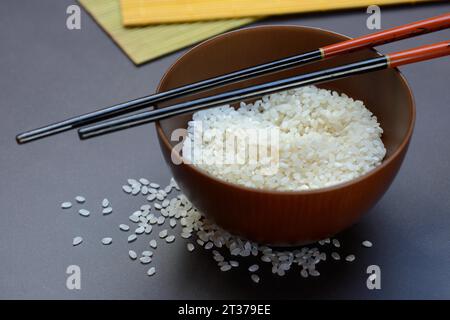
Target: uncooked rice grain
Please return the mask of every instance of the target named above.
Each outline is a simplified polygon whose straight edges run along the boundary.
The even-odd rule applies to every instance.
[[[142,256],[144,257],[140,257],[139,259],[142,264],[147,264],[151,262],[152,260],[153,259],[149,256]]]
[[[367,240],[366,240],[362,242],[362,246],[366,247],[367,248],[373,247],[372,246],[372,242],[371,242]]]
[[[333,252],[332,251],[331,256],[334,260],[340,260],[340,257],[339,253],[335,252]]]
[[[332,239],[332,244],[337,248],[341,247],[340,246],[340,243],[338,239]]]
[[[207,251],[208,250],[210,249],[214,246],[213,242],[207,242],[204,247]]]
[[[153,252],[149,250],[144,251],[142,252],[142,256],[149,256],[149,257],[153,256]]]
[[[128,179],[127,180],[128,184],[130,184],[132,186],[136,185],[140,185],[140,183],[135,179],[130,178]]]
[[[76,196],[75,198],[76,202],[80,203],[84,203],[86,201],[85,197],[81,196]]]
[[[131,250],[129,250],[129,253],[128,251],[130,259],[134,260],[137,259],[137,255],[135,251]]]
[[[336,252],[341,245],[337,239],[321,239],[316,247],[305,247],[282,250],[259,244],[233,235],[222,229],[196,209],[185,195],[181,194],[168,199],[169,203],[161,213],[168,217],[170,226],[178,219],[181,226],[180,235],[184,238],[192,240],[186,244],[187,250],[191,252],[195,249],[193,241],[195,241],[206,250],[211,250],[213,257],[221,271],[228,271],[241,264],[235,260],[226,261],[233,256],[242,258],[254,256],[256,259],[250,258],[246,260],[254,263],[248,267],[252,281],[258,283],[260,279],[256,272],[261,268],[255,262],[259,261],[269,265],[274,275],[283,276],[290,270],[298,267],[302,278],[306,278],[310,276],[317,277],[321,273],[315,268],[319,263],[326,260],[329,251],[333,260],[341,260],[340,254]],[[141,233],[142,229],[151,231],[152,227],[150,224],[156,224],[162,217],[164,225],[166,219],[162,216],[157,217],[150,212],[150,204],[144,204],[129,217],[137,226],[136,232]],[[153,251],[146,250],[141,253],[140,262],[146,264],[152,262]],[[168,235],[168,229],[162,229],[158,234],[168,243],[175,241],[175,235]],[[139,258],[134,250],[129,250],[128,255],[133,260]],[[356,260],[355,256],[352,254],[345,256],[345,260],[349,262]],[[74,246],[82,242],[82,237],[75,237],[72,242]],[[127,242],[134,242],[137,238],[137,234],[130,234]],[[156,239],[152,239],[149,244],[152,249],[156,249],[157,245]],[[130,227],[125,224],[120,224],[119,228],[123,231],[129,231]],[[102,243],[106,245],[112,243],[112,238],[103,238]],[[368,247],[372,245],[371,241],[365,240],[361,244]],[[149,268],[147,274],[151,275],[155,274],[155,268]],[[331,244],[327,250],[322,252],[322,245]],[[134,183],[133,187],[141,184],[135,180],[130,179],[130,182]],[[170,185],[175,185],[173,178]]]
[[[195,246],[191,243],[187,243],[187,249],[190,253],[191,252],[195,249]]]
[[[119,227],[120,230],[125,231],[129,231],[130,227],[128,225],[124,224],[120,224]]]
[[[223,264],[220,268],[220,270],[225,272],[226,271],[232,270],[230,269],[232,268],[231,265],[227,264]]]
[[[160,225],[164,224],[165,220],[165,217],[164,216],[160,216],[159,218],[158,216],[157,223],[159,225]]]
[[[124,192],[128,194],[132,192],[132,188],[131,187],[127,185],[123,185],[122,188]]]
[[[110,245],[112,242],[112,238],[108,237],[106,237],[101,240],[102,244],[106,245]]]
[[[82,243],[83,242],[83,238],[79,236],[78,236],[74,238],[72,243],[74,247],[75,246],[76,246]]]
[[[252,281],[256,283],[259,283],[260,281],[260,277],[256,274],[252,274],[251,277]]]
[[[174,235],[170,235],[168,236],[167,236],[165,240],[166,240],[167,243],[171,243],[175,240],[175,236]]]
[[[351,254],[347,256],[346,256],[345,260],[348,262],[353,262],[355,259],[355,255]]]
[[[102,201],[102,206],[103,208],[107,208],[109,205],[110,204],[108,199],[106,198],[105,197]]]
[[[137,235],[142,234],[145,232],[145,227],[143,226],[141,226],[135,229],[135,232]]]
[[[81,209],[78,211],[80,215],[84,217],[88,217],[90,214],[91,213],[87,210],[85,209]]]
[[[279,190],[306,190],[327,187],[353,179],[371,170],[380,164],[386,153],[381,137],[383,131],[374,115],[365,107],[363,102],[335,92],[310,86],[268,95],[252,104],[241,103],[241,107],[237,110],[227,105],[195,112],[188,126],[188,134],[183,144],[183,157],[190,162],[214,176],[227,181],[249,187]],[[279,138],[274,144],[270,141],[266,147],[279,157],[267,156],[255,164],[241,161],[227,162],[226,159],[237,159],[237,148],[226,148],[225,138],[239,139],[245,129],[261,130],[276,129],[279,133]],[[269,174],[264,173],[271,164],[277,168]],[[249,150],[249,144],[246,140],[239,150]],[[201,122],[201,127],[194,125]]]
[[[149,276],[153,276],[156,272],[156,271],[155,267],[152,267],[148,269],[147,274]]]
[[[164,229],[159,232],[159,237],[161,238],[165,238],[167,236],[168,232],[166,229]]]
[[[155,250],[157,247],[157,241],[153,239],[149,242],[150,247],[154,248]]]
[[[234,260],[230,260],[232,261],[229,261],[229,264],[233,267],[238,267],[239,266],[239,262]]]
[[[255,272],[259,270],[259,265],[255,264],[251,265],[248,269],[249,272]]]
[[[108,214],[112,213],[113,210],[112,207],[107,207],[102,210],[103,215],[110,215]]]
[[[64,209],[68,209],[72,207],[72,203],[70,202],[64,202],[61,204],[61,208]]]

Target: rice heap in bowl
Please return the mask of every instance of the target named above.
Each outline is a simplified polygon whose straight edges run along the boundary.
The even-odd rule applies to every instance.
[[[223,180],[248,187],[287,191],[316,189],[330,186],[353,179],[367,172],[380,164],[386,153],[381,137],[383,131],[376,118],[364,105],[362,101],[356,101],[346,95],[312,86],[308,86],[265,96],[251,104],[242,103],[237,110],[228,105],[196,112],[188,125],[188,133],[183,144],[183,157],[186,162],[191,163],[212,175]],[[271,132],[277,139],[266,137],[261,139],[262,132]],[[251,151],[258,149],[266,153],[257,153],[256,157],[250,157]],[[258,132],[258,139],[245,133]],[[230,137],[236,144],[230,144]]]

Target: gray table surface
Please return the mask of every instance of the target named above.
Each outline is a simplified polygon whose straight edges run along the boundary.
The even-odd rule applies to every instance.
[[[66,8],[72,1],[54,0],[28,1],[2,0],[0,6],[0,298],[127,299],[314,298],[372,299],[389,298],[450,298],[450,133],[450,57],[400,68],[413,88],[417,105],[417,122],[409,152],[398,176],[382,200],[356,225],[338,236],[343,242],[342,253],[356,253],[357,259],[353,264],[328,262],[319,266],[322,275],[318,278],[304,280],[294,271],[283,278],[273,277],[267,269],[263,269],[261,285],[252,284],[245,269],[224,273],[219,272],[209,253],[198,250],[188,253],[180,237],[170,246],[161,243],[154,257],[157,275],[152,278],[145,276],[146,267],[130,261],[126,255],[130,246],[140,251],[147,246],[149,237],[129,245],[117,226],[144,202],[143,198],[131,197],[122,193],[121,186],[130,177],[144,177],[165,184],[171,176],[162,159],[152,124],[81,143],[73,132],[64,134],[23,146],[15,145],[14,136],[20,131],[153,92],[162,74],[184,51],[172,54],[138,68],[133,65],[86,13],[82,11],[82,30],[70,32],[65,26]],[[367,34],[365,9],[327,14],[295,15],[265,20],[254,25],[277,24],[293,24],[326,28],[352,36]],[[386,28],[450,11],[450,4],[387,8],[382,10],[382,27]],[[82,218],[75,213],[65,213],[59,208],[60,203],[79,194],[85,195],[88,200],[85,206],[93,210],[91,218]],[[449,30],[436,33],[384,46],[379,50],[386,52],[450,38]],[[382,290],[368,290],[366,286],[366,267],[373,264],[379,265],[382,272]],[[66,285],[66,267],[77,264],[81,269],[81,290],[67,290]],[[99,212],[99,202],[106,196],[113,202],[114,213],[104,218]],[[70,243],[75,235],[82,235],[86,242],[74,249]],[[115,240],[110,247],[101,246],[99,239],[109,235]],[[374,242],[374,248],[364,250],[359,243],[366,238]]]

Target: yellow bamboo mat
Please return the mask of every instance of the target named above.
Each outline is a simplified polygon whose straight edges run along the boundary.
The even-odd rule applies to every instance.
[[[123,23],[126,26],[132,26],[165,23],[191,22],[193,21],[263,16],[320,11],[365,7],[376,4],[377,5],[408,4],[434,1],[436,0],[121,0]]]
[[[247,18],[204,22],[163,25],[156,25],[137,28],[125,28],[122,23],[119,0],[78,0],[81,5],[86,9],[95,20],[117,44],[135,64],[141,64],[161,56],[201,41],[213,36],[252,22],[256,19]]]

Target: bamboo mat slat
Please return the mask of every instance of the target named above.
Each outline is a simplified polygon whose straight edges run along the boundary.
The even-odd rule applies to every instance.
[[[255,19],[248,18],[203,22],[148,26],[136,28],[125,28],[122,23],[119,0],[77,0],[84,8],[105,31],[126,54],[134,63],[138,65],[196,43],[206,39],[210,37],[255,21]]]
[[[132,26],[162,23],[173,23],[235,18],[250,17],[258,17],[262,16],[323,11],[364,7],[371,5],[413,4],[418,3],[436,1],[434,0],[121,0],[123,23],[126,26]]]

